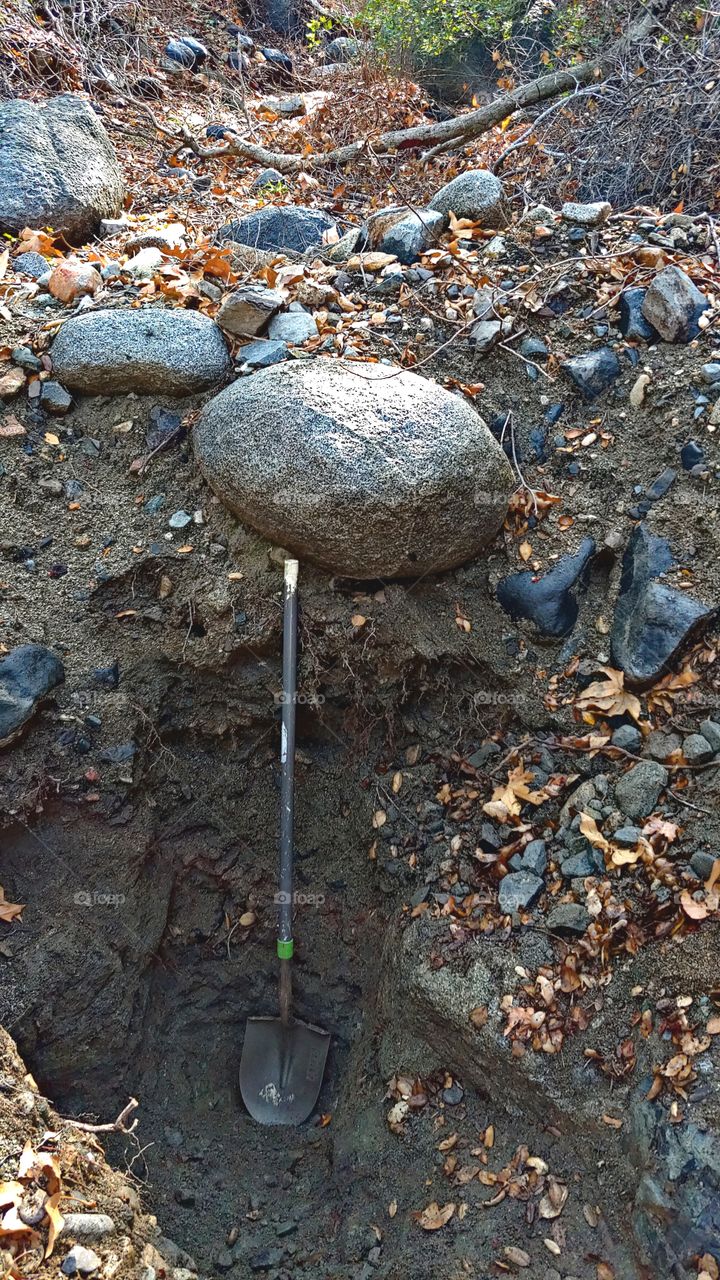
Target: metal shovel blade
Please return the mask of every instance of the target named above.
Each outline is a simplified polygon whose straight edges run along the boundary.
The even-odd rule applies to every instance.
[[[267,1125],[298,1125],[308,1118],[315,1106],[321,1087],[330,1041],[328,1032],[293,1018],[286,1027],[279,1018],[259,1018],[248,1019],[241,1060],[239,1078],[242,1098],[250,1114],[257,1122]]]

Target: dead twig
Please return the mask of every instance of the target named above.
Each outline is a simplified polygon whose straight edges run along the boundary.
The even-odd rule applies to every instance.
[[[128,1135],[133,1133],[138,1123],[137,1116],[128,1126],[127,1122],[129,1117],[139,1106],[138,1100],[131,1097],[126,1105],[113,1122],[96,1124],[65,1118],[61,1120],[63,1124],[88,1133],[116,1132]]]

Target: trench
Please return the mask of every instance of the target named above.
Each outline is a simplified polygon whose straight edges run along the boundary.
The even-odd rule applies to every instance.
[[[446,1238],[429,1248],[410,1213],[444,1192],[429,1184],[442,1173],[437,1151],[438,1124],[453,1126],[457,1115],[476,1132],[497,1123],[510,1154],[520,1142],[542,1142],[549,1159],[599,1200],[598,1172],[611,1184],[616,1175],[584,1135],[564,1135],[537,1121],[535,1100],[521,1096],[528,1083],[509,1078],[511,1119],[482,1085],[483,1063],[461,1091],[461,1106],[438,1103],[424,1129],[410,1141],[387,1129],[386,1079],[443,1043],[431,1010],[417,1037],[404,1021],[405,993],[385,959],[417,884],[399,862],[370,857],[375,786],[389,756],[386,724],[357,736],[336,707],[301,707],[298,727],[295,1009],[300,1017],[331,1031],[331,1049],[318,1104],[309,1122],[295,1129],[267,1129],[252,1122],[240,1101],[238,1074],[246,1018],[275,1012],[274,908],[279,790],[276,718],[257,719],[228,735],[212,737],[188,726],[209,693],[199,676],[182,709],[166,708],[163,729],[146,739],[129,788],[118,788],[115,806],[93,817],[88,807],[48,800],[33,826],[18,822],[4,838],[3,879],[17,900],[34,904],[17,944],[0,1014],[42,1089],[63,1115],[111,1119],[132,1095],[140,1100],[141,1125],[137,1142],[114,1136],[107,1143],[110,1161],[138,1178],[163,1232],[209,1276],[428,1277],[483,1274],[499,1247],[498,1221],[482,1214],[468,1239]],[[604,1228],[602,1255],[618,1258],[616,1275],[641,1280],[620,1218]],[[457,739],[462,725],[442,716],[442,701],[404,708],[404,723],[433,735],[439,721]],[[381,986],[394,989],[390,1049],[381,1050],[387,1006],[377,1003]],[[387,1207],[395,1201],[406,1210],[389,1224]]]

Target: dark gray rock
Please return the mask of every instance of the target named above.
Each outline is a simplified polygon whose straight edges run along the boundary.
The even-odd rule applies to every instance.
[[[404,209],[380,210],[368,219],[367,230],[369,248],[395,255],[402,264],[409,265],[416,261],[420,254],[434,245],[446,222],[445,215],[432,209],[424,210],[418,213]]]
[[[709,762],[713,758],[715,751],[708,741],[700,734],[690,734],[684,740],[682,746],[684,756],[688,763],[696,765]]]
[[[286,182],[284,175],[279,171],[273,168],[266,168],[256,177],[251,185],[251,190],[261,190],[266,187]]]
[[[720,752],[720,723],[716,722],[711,719],[707,719],[700,724],[700,732],[712,748],[714,753]]]
[[[240,348],[238,355],[239,360],[256,368],[264,368],[281,362],[287,359],[289,355],[288,345],[283,341],[268,339],[259,339]]]
[[[662,765],[654,761],[641,761],[629,769],[615,784],[615,802],[621,813],[631,819],[636,820],[647,817],[655,806],[661,792],[668,783],[668,772]]]
[[[701,445],[695,441],[688,441],[682,448],[680,453],[681,463],[684,470],[688,471],[692,471],[694,467],[703,465],[705,461],[705,457],[703,449]]]
[[[624,826],[615,831],[613,838],[614,842],[624,847],[631,848],[635,847],[642,833],[640,828],[633,826]]]
[[[510,873],[504,877],[499,886],[498,898],[500,909],[504,912],[510,914],[516,911],[530,908],[538,898],[544,889],[544,882],[541,877],[529,871],[522,871]]]
[[[643,314],[643,306],[647,290],[637,287],[633,287],[623,291],[620,297],[619,311],[619,328],[623,336],[632,341],[644,341],[651,342],[657,340],[659,335]]]
[[[669,671],[676,656],[712,617],[715,611],[682,592],[658,582],[657,578],[671,567],[673,562],[668,541],[650,534],[644,523],[637,526],[630,539],[623,560],[620,589],[611,636],[612,663],[623,671],[629,682],[641,687],[653,683]]]
[[[561,865],[562,874],[567,879],[583,878],[594,875],[602,875],[605,870],[605,862],[601,851],[593,847],[589,842],[585,841],[585,847],[564,860]]]
[[[199,70],[208,58],[208,50],[203,44],[191,37],[183,36],[170,39],[166,45],[164,51],[166,58],[184,68],[192,71]]]
[[[225,295],[217,316],[217,322],[223,330],[235,336],[256,337],[285,303],[285,296],[280,291],[256,284],[247,284]]]
[[[612,733],[611,744],[622,749],[636,754],[642,746],[643,738],[639,730],[634,725],[622,725]]]
[[[64,416],[72,408],[72,397],[60,383],[53,380],[43,382],[40,399],[41,407],[47,412],[55,416]]]
[[[486,354],[495,344],[499,340],[502,330],[502,322],[498,320],[486,319],[488,320],[478,320],[472,327],[468,335],[468,343],[474,347],[478,354]]]
[[[323,59],[326,64],[339,64],[352,62],[359,56],[361,45],[359,41],[353,38],[341,36],[329,41],[323,51]]]
[[[539,577],[529,570],[511,575],[501,580],[497,587],[497,596],[501,605],[514,619],[529,619],[542,635],[557,638],[569,634],[577,620],[578,606],[573,590],[595,552],[595,541],[591,538],[585,538],[575,555],[565,557],[549,572]]]
[[[669,266],[657,275],[648,289],[643,304],[643,315],[665,341],[673,343],[687,343],[699,333],[697,321],[710,304],[690,278],[678,266]]]
[[[620,365],[616,354],[607,346],[568,359],[562,362],[562,367],[580,391],[584,398],[589,401],[595,398],[609,387],[620,374]]]
[[[32,251],[20,254],[13,260],[12,266],[15,271],[28,276],[34,280],[39,280],[49,269],[49,262],[37,252]]]
[[[486,228],[497,228],[505,226],[508,220],[503,188],[499,178],[487,170],[477,170],[469,169],[441,188],[429,202],[429,208],[446,215],[452,212],[459,218],[467,218],[480,223]]]
[[[54,374],[71,390],[93,395],[125,394],[130,393],[183,396],[209,389],[228,378],[232,372],[232,364],[220,329],[210,318],[198,312],[153,307],[140,310],[109,310],[83,313],[65,321],[51,349]]]
[[[544,840],[540,839],[530,842],[524,849],[521,860],[521,869],[531,872],[538,876],[542,876],[546,870],[548,860],[547,855],[546,844]]]
[[[716,855],[705,851],[696,851],[690,860],[690,868],[695,876],[704,883],[708,880],[712,873],[716,859]]]
[[[510,466],[482,420],[468,404],[431,381],[385,365],[320,359],[287,362],[238,381],[207,404],[192,435],[201,471],[220,498],[241,519],[273,540],[335,573],[358,578],[416,576],[457,565],[476,556],[499,529],[514,485]]]
[[[43,698],[66,677],[63,664],[54,652],[42,645],[30,644],[17,647],[0,660],[0,747],[6,746],[18,737]]]
[[[112,144],[99,119],[87,101],[73,94],[64,94],[44,101],[12,100],[0,104],[0,231],[16,234],[26,227],[51,227],[72,243],[81,244],[97,230],[101,219],[115,216],[123,207],[124,181]]]
[[[335,220],[323,211],[298,205],[281,206],[267,205],[220,228],[217,239],[235,241],[264,251],[287,250],[302,253],[309,248],[321,245],[324,233],[335,228]]]
[[[564,934],[564,933],[581,935],[585,933],[591,922],[591,917],[585,908],[577,903],[568,902],[559,904],[553,908],[548,917],[546,923],[549,931]]]

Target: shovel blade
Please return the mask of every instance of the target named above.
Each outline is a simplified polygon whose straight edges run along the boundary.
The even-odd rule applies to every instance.
[[[294,1019],[285,1027],[279,1018],[253,1018],[248,1020],[240,1065],[240,1087],[243,1100],[250,1114],[257,1122],[267,1125],[298,1125],[308,1118],[315,1106],[321,1087],[330,1041],[329,1034],[314,1026]]]

